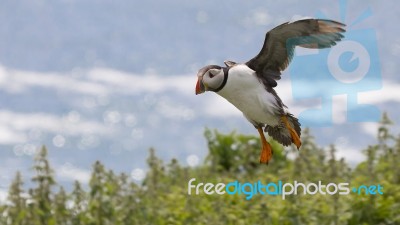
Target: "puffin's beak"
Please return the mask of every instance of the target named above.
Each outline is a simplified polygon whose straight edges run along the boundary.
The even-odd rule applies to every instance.
[[[196,85],[196,89],[195,91],[196,95],[201,94],[205,92],[205,87],[202,81],[202,77],[199,77],[197,82]]]

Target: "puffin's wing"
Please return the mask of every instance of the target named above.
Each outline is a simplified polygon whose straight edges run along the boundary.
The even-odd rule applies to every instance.
[[[276,86],[276,80],[280,79],[281,72],[288,66],[293,56],[295,46],[299,46],[307,48],[327,48],[334,45],[344,37],[341,33],[345,32],[345,24],[331,20],[317,19],[303,19],[292,23],[288,22],[280,25],[269,31],[266,35],[262,49],[256,56],[245,64],[255,71],[256,71],[257,75],[267,80],[272,87]]]

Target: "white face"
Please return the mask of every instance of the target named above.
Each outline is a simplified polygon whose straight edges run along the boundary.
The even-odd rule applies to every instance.
[[[200,69],[198,73],[197,74],[198,80],[196,84],[196,92],[195,90],[196,95],[204,93],[206,91],[216,91],[221,88],[224,82],[225,75],[224,74],[224,69],[221,67],[217,65],[209,65]]]
[[[203,75],[202,80],[204,87],[205,85],[206,91],[212,91],[217,89],[222,85],[224,78],[224,72],[222,69],[218,69],[212,68],[214,69],[210,69]]]

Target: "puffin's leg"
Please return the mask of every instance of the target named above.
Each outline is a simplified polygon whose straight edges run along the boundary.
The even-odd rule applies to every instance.
[[[272,150],[270,145],[267,141],[263,132],[262,127],[257,127],[257,129],[259,133],[262,144],[262,148],[260,156],[260,163],[264,163],[268,164],[269,161],[272,157]]]
[[[301,145],[302,144],[300,139],[297,133],[290,125],[286,116],[282,116],[281,118],[285,125],[289,131],[292,139],[292,142],[296,145],[297,149],[299,149]]]

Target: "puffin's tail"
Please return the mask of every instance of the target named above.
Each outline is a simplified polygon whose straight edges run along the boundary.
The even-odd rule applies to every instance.
[[[301,125],[296,117],[289,113],[287,113],[287,114],[281,117],[281,121],[280,125],[273,127],[272,127],[268,125],[264,128],[264,131],[268,133],[268,135],[280,143],[285,146],[288,146],[293,143],[299,148],[301,144],[300,140],[296,141],[295,134],[291,134],[291,130],[290,129],[297,134],[297,139],[299,139],[301,134],[301,129],[300,125]],[[286,123],[284,118],[286,118],[287,124]],[[291,127],[289,128],[288,127],[289,125]]]

